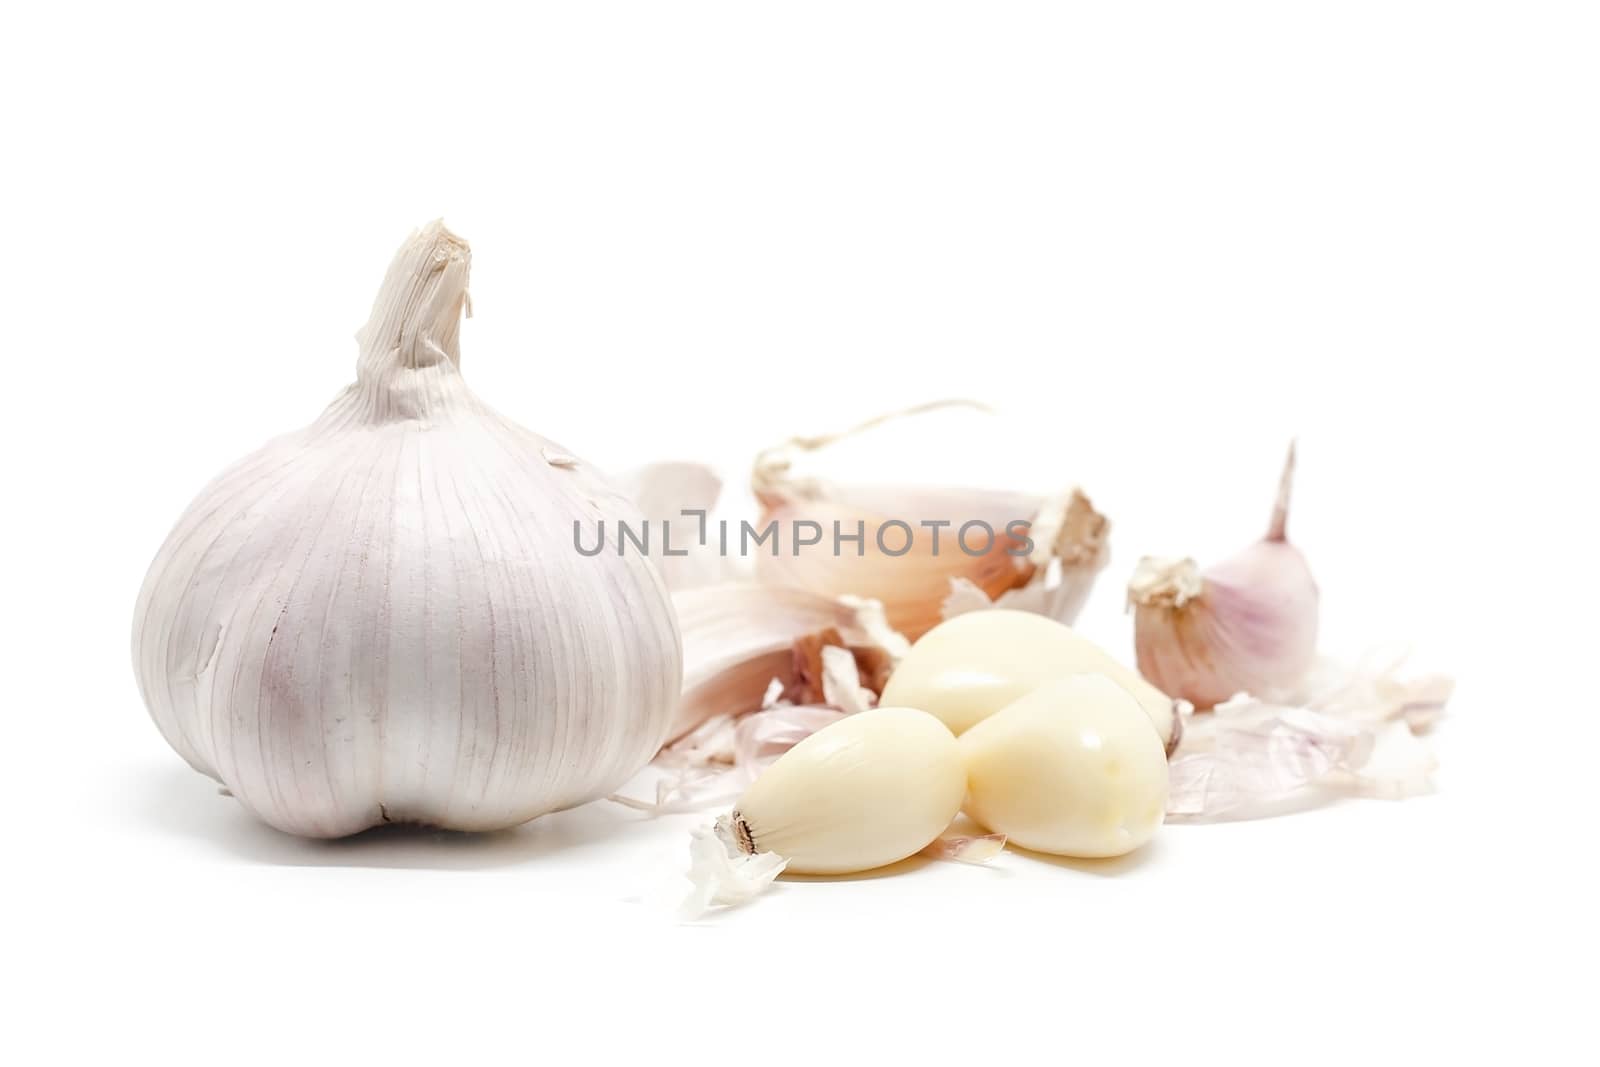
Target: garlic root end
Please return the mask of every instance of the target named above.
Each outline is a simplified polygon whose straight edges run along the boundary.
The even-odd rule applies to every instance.
[[[1191,558],[1177,559],[1147,556],[1141,559],[1128,583],[1128,606],[1133,607],[1163,607],[1176,609],[1201,596],[1204,590],[1204,581],[1196,561]]]

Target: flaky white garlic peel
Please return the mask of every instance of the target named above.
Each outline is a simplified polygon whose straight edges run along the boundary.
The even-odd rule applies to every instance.
[[[634,506],[572,453],[498,416],[466,389],[459,368],[459,321],[466,304],[470,250],[436,222],[411,236],[391,265],[360,341],[357,379],[311,426],[271,442],[215,479],[181,517],[148,571],[136,609],[132,650],[144,701],[166,739],[191,765],[221,781],[255,815],[286,832],[319,837],[343,836],[390,820],[465,830],[503,828],[607,794],[646,763],[665,738],[680,682],[681,642],[661,577],[638,553],[585,557],[575,550],[574,525],[641,519]]]
[[[1161,689],[1206,710],[1243,692],[1273,700],[1292,690],[1312,664],[1317,648],[1319,592],[1303,554],[1287,540],[1286,528],[1295,457],[1293,445],[1287,456],[1267,536],[1233,556],[1202,571],[1193,559],[1142,558],[1129,583],[1128,599],[1135,616],[1137,660],[1140,672]]]

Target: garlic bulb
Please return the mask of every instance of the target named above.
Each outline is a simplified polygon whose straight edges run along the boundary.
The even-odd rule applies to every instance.
[[[906,707],[881,707],[845,717],[809,736],[778,759],[743,795],[732,813],[717,820],[717,833],[732,854],[774,853],[788,861],[788,872],[834,875],[886,866],[919,852],[940,836],[960,809],[967,783],[956,739],[937,719]]]
[[[383,822],[409,821],[465,831],[503,828],[607,794],[646,763],[664,740],[679,691],[681,646],[663,581],[641,554],[584,556],[574,549],[574,525],[639,521],[638,512],[599,475],[564,449],[503,419],[469,392],[459,371],[459,321],[467,301],[468,244],[436,222],[413,234],[394,259],[360,339],[357,378],[311,426],[273,441],[216,478],[181,517],[150,567],[135,610],[133,653],[142,697],[166,739],[190,764],[219,780],[249,811],[281,830],[320,838],[350,834]]]
[[[946,621],[919,639],[898,665],[882,692],[882,703],[923,708],[959,735],[1041,684],[1078,674],[1093,673],[1108,676],[1136,700],[1154,725],[1168,751],[1176,747],[1182,732],[1182,719],[1173,700],[1066,625],[1033,613],[1000,609],[966,613]]]
[[[1163,745],[1140,706],[1120,685],[1103,675],[1085,674],[1045,683],[967,730],[958,741],[969,779],[965,812],[984,826],[1006,835],[1010,842],[1035,851],[1086,858],[1119,856],[1142,846],[1162,824],[1168,789],[1168,767]]]
[[[1278,496],[1266,538],[1202,573],[1193,559],[1142,558],[1129,584],[1128,598],[1135,615],[1137,661],[1141,674],[1165,691],[1204,710],[1244,692],[1271,700],[1288,692],[1302,679],[1315,657],[1319,591],[1302,554],[1286,540],[1286,522],[1296,453],[1291,445],[1281,478]]]

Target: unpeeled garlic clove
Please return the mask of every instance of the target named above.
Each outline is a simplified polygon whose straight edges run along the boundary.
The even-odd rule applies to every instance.
[[[758,455],[750,485],[761,507],[760,526],[777,523],[779,551],[755,557],[756,574],[763,582],[801,588],[827,596],[858,595],[883,602],[890,626],[914,640],[952,614],[997,604],[1042,612],[1069,623],[1080,610],[1099,571],[1107,564],[1107,521],[1078,489],[1048,499],[1029,493],[983,488],[893,486],[845,486],[795,474],[797,459],[898,418],[946,408],[978,405],[947,401],[885,415],[840,433],[792,439]],[[822,532],[822,545],[792,550],[783,538],[802,526]]]
[[[816,732],[780,757],[743,795],[733,811],[717,820],[717,833],[733,854],[773,853],[787,860],[790,873],[843,874],[885,866],[917,853],[938,838],[959,812],[967,784],[957,740],[941,722],[924,712],[902,707],[880,707],[844,718]]]
[[[882,703],[924,708],[959,735],[1043,683],[1085,673],[1104,674],[1126,691],[1144,711],[1169,752],[1182,736],[1182,718],[1174,701],[1068,626],[1043,616],[1021,611],[994,609],[959,615],[924,635],[900,662],[883,690]]]
[[[1302,554],[1285,537],[1295,452],[1291,445],[1280,482],[1279,493],[1266,537],[1234,556],[1202,572],[1193,559],[1142,558],[1128,586],[1128,599],[1135,616],[1137,660],[1141,674],[1164,690],[1204,710],[1244,692],[1271,699],[1292,690],[1314,660],[1318,625],[1318,589]]]
[[[1009,842],[1031,850],[1076,857],[1099,858],[1122,855],[1143,845],[1162,824],[1166,805],[1168,768],[1164,748],[1140,705],[1118,684],[1103,675],[1087,674],[1045,683],[967,730],[958,741],[968,777],[967,814],[986,828],[1005,834]]]

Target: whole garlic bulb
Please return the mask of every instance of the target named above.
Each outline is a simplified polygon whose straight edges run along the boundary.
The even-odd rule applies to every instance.
[[[967,784],[956,739],[935,717],[907,707],[881,707],[850,715],[814,733],[785,753],[750,786],[732,813],[719,819],[715,830],[732,855],[776,854],[786,860],[789,872],[819,874],[852,873],[888,865],[915,854],[935,840],[958,814]]]
[[[581,460],[494,413],[465,387],[459,368],[459,320],[467,304],[468,244],[436,222],[413,234],[396,255],[360,339],[357,379],[311,426],[273,441],[218,476],[184,513],[154,560],[139,596],[134,622],[133,659],[143,698],[165,738],[191,765],[217,779],[252,813],[283,831],[320,838],[347,835],[384,822],[415,822],[463,831],[503,828],[605,795],[647,763],[665,738],[680,682],[681,644],[663,581],[640,554],[580,556],[573,525],[640,521],[635,508]]]
[[[1085,858],[1120,856],[1143,845],[1163,823],[1168,789],[1168,765],[1162,743],[1140,706],[1121,686],[1103,675],[1083,674],[1043,684],[966,731],[958,740],[968,777],[967,813],[988,829],[1005,834],[1010,842],[1035,851]]]
[[[1295,457],[1294,446],[1290,446],[1267,536],[1231,557],[1202,571],[1193,559],[1142,558],[1129,583],[1128,598],[1135,615],[1137,660],[1140,672],[1162,690],[1207,710],[1243,692],[1270,700],[1290,692],[1304,676],[1315,657],[1318,626],[1319,592],[1303,554],[1286,539],[1286,528]]]

